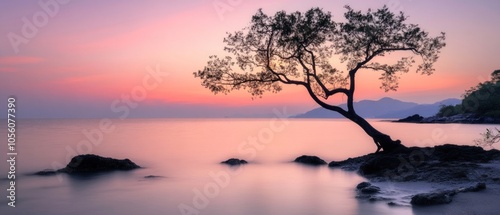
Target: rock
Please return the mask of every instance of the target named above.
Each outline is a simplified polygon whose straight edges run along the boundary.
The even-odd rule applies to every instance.
[[[365,187],[360,189],[360,192],[364,194],[372,194],[380,192],[380,188],[376,186],[371,185],[367,187]]]
[[[414,114],[416,115],[409,116],[405,118],[401,119],[400,119],[394,122],[407,122],[418,123],[420,122],[425,118],[421,116],[418,114]]]
[[[460,192],[476,192],[481,191],[486,189],[486,184],[481,182],[482,183],[478,183],[474,186],[469,187],[464,189]]]
[[[354,171],[358,170],[361,163],[365,161],[367,156],[370,156],[368,155],[364,156],[355,158],[348,158],[347,160],[341,161],[333,161],[328,164],[328,167],[333,168],[340,168],[347,171]]]
[[[329,167],[334,168],[338,167],[342,167],[344,165],[340,162],[333,161],[329,163],[328,166]]]
[[[370,175],[375,174],[380,175],[384,173],[385,171],[390,170],[397,169],[401,162],[397,155],[391,154],[383,154],[381,153],[376,156],[374,156],[368,159],[363,163],[360,165],[359,170],[361,174],[366,175]]]
[[[44,169],[46,170],[39,171],[33,174],[43,176],[54,175],[58,173],[56,170],[50,169]]]
[[[356,186],[357,191],[358,190],[359,190],[366,187],[371,186],[371,183],[367,182],[362,182],[360,183]]]
[[[301,155],[303,156],[297,157],[294,161],[294,162],[301,163],[303,164],[316,166],[321,165],[326,165],[327,163],[319,157],[315,156]]]
[[[232,158],[230,159],[229,159],[225,161],[221,162],[221,164],[226,164],[232,166],[236,165],[247,164],[248,162],[242,159],[241,160],[236,158]]]
[[[363,199],[365,199],[371,202],[378,201],[386,201],[390,200],[385,197],[377,195],[378,194],[382,191],[381,190],[379,187],[375,186],[368,182],[361,182],[356,186],[357,192],[356,198]]]
[[[97,156],[99,155],[87,154],[85,155],[79,155],[72,158],[65,168],[58,170],[60,172],[64,172],[69,174],[88,173],[101,172],[105,171],[124,170],[131,170],[136,169],[141,167],[130,160],[126,159],[121,160],[112,158]]]
[[[436,191],[434,192],[418,194],[412,197],[411,202],[412,205],[417,205],[424,206],[428,205],[447,204],[451,202],[453,197],[454,196],[459,193],[466,192],[477,192],[486,189],[486,184],[484,183],[477,183],[476,185],[464,188],[460,188],[452,190]]]
[[[446,144],[433,147],[411,147],[404,150],[393,152],[385,152],[375,153],[359,157],[333,163],[332,166],[338,166],[342,167],[348,163],[357,163],[359,173],[371,180],[415,181],[443,182],[448,181],[466,182],[477,181],[493,181],[494,178],[499,176],[495,170],[500,168],[493,166],[487,166],[481,165],[500,161],[500,151],[493,149],[487,151],[480,147],[474,146],[463,146]],[[490,177],[481,177],[485,172],[491,173]],[[356,167],[356,165],[351,166]]]
[[[437,156],[440,161],[451,161],[474,162],[480,162],[482,163],[487,162],[495,158],[495,156],[498,156],[498,151],[494,150],[486,151],[482,148],[477,146],[462,146],[447,144],[443,145],[433,147],[435,148],[434,155]]]
[[[436,192],[424,193],[418,194],[412,197],[411,202],[412,205],[425,206],[432,205],[447,204],[451,202],[452,201],[452,197],[455,193],[454,192],[446,191],[440,191]]]
[[[493,124],[500,123],[500,118],[496,117],[492,117],[482,116],[472,113],[466,113],[464,114],[459,114],[447,117],[432,116],[430,117],[422,117],[416,114],[416,115],[411,116],[398,120],[392,122],[399,122],[422,123],[453,123],[476,124]]]

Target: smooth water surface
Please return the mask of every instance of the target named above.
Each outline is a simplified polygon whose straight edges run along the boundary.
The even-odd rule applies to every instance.
[[[371,139],[356,125],[346,120],[291,119],[112,119],[100,129],[101,119],[42,120],[22,120],[18,121],[16,209],[7,206],[8,199],[4,197],[0,200],[0,214],[104,214],[249,214],[298,215],[311,214],[415,214],[410,207],[390,207],[384,202],[373,203],[356,199],[355,185],[365,179],[354,173],[326,167],[308,167],[290,162],[301,154],[316,155],[328,161],[339,160],[374,152],[376,148]],[[371,120],[375,127],[410,146],[428,146],[449,143],[470,145],[489,125],[429,124],[416,124],[394,123]],[[133,171],[104,173],[88,176],[34,176],[30,173],[49,168],[61,168],[75,155],[88,153],[123,159],[128,158],[145,168]],[[250,164],[235,169],[218,163],[233,156],[248,160]],[[0,162],[2,197],[7,195],[7,162]],[[0,125],[0,137],[6,137],[6,125]],[[3,158],[7,151],[6,143],[0,150]],[[160,176],[153,178],[144,178],[149,175]]]

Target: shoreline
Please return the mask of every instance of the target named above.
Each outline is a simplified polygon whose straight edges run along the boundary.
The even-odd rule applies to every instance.
[[[474,114],[460,114],[448,117],[430,116],[432,117],[423,117],[418,114],[414,114],[405,118],[394,120],[387,120],[391,122],[401,123],[405,123],[428,124],[485,124],[500,125],[500,118],[496,118],[483,116],[478,116]]]
[[[370,184],[379,190],[373,193],[365,193],[358,189],[358,198],[370,201],[382,201],[391,206],[411,206],[415,212],[423,212],[419,214],[443,214],[436,211],[463,211],[474,214],[494,214],[493,211],[498,211],[497,205],[493,204],[485,208],[480,207],[470,208],[458,203],[463,202],[472,202],[479,205],[490,198],[500,199],[500,151],[493,149],[487,151],[480,147],[445,144],[433,147],[412,147],[399,151],[387,153],[383,152],[370,154],[339,161],[333,161],[328,164],[329,168],[337,168],[347,171],[352,171],[367,179]],[[425,206],[410,203],[416,195],[423,195],[429,198]],[[481,184],[487,188],[477,189]],[[483,193],[488,194],[483,197]]]

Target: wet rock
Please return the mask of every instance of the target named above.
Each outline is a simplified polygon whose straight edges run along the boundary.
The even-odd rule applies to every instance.
[[[466,188],[462,190],[459,190],[459,192],[476,192],[481,191],[486,189],[486,184],[481,182],[482,183],[477,183],[476,185],[469,187]]]
[[[298,157],[293,161],[295,162],[310,165],[316,166],[321,165],[326,165],[327,163],[319,157],[315,156],[301,155],[303,156]]]
[[[360,192],[366,194],[374,194],[380,192],[380,188],[376,186],[371,185],[367,187],[365,187],[360,189]]]
[[[410,203],[413,205],[424,206],[432,205],[447,204],[451,202],[452,200],[452,196],[456,193],[449,191],[439,191],[437,192],[423,193],[413,196]]]
[[[149,175],[144,177],[146,179],[150,179],[163,178],[163,176],[152,175]]]
[[[384,200],[384,198],[376,195],[378,192],[379,194],[381,190],[379,187],[375,186],[368,182],[360,182],[356,187],[358,193],[356,196],[356,198],[363,199],[367,199],[370,201],[375,201]]]
[[[450,203],[455,195],[459,193],[466,192],[477,192],[486,189],[486,184],[484,183],[477,183],[476,185],[464,188],[460,188],[451,190],[437,191],[426,193],[424,193],[418,194],[412,197],[411,202],[412,205],[422,206],[433,205],[446,204]]]
[[[87,154],[85,155],[79,155],[72,158],[65,168],[58,170],[60,172],[64,172],[70,174],[89,173],[110,171],[121,170],[131,170],[136,169],[141,167],[136,164],[128,159],[123,159],[123,160],[105,157],[100,156],[91,154]]]
[[[232,158],[230,159],[229,159],[225,161],[221,162],[221,164],[226,164],[231,166],[238,165],[247,164],[248,162],[242,159]]]
[[[358,190],[359,190],[363,188],[371,186],[371,183],[367,182],[362,182],[360,183],[356,186],[357,191]]]

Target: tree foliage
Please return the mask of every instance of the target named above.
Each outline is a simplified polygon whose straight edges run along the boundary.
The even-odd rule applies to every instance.
[[[462,103],[454,106],[442,106],[437,115],[441,117],[446,117],[460,114],[469,113],[475,114],[479,116],[486,116],[491,117],[500,118],[500,70],[496,70],[491,73],[491,80],[480,83],[478,85],[467,90],[463,96]]]
[[[474,140],[474,141],[478,147],[479,146],[485,148],[494,148],[494,146],[493,145],[499,142],[500,142],[500,130],[497,128],[493,129],[486,129],[486,131],[485,133],[481,133],[482,138]]]
[[[383,90],[396,90],[398,86],[398,74],[408,72],[411,65],[416,62],[413,57],[401,57],[396,63],[388,64],[372,61],[376,58],[398,51],[408,51],[419,57],[421,62],[415,71],[425,74],[431,74],[441,48],[445,46],[444,39],[444,33],[436,37],[431,37],[417,25],[406,23],[407,17],[402,13],[394,14],[386,7],[374,11],[370,10],[366,12],[356,11],[346,5],[347,11],[344,15],[347,22],[336,22],[332,20],[332,15],[318,8],[313,8],[304,13],[298,12],[288,13],[284,11],[277,12],[274,16],[269,16],[260,10],[252,17],[250,25],[242,30],[228,34],[224,41],[226,45],[224,50],[233,55],[224,57],[211,56],[205,68],[193,74],[202,80],[202,85],[206,87],[215,93],[227,93],[233,90],[246,89],[254,96],[260,97],[266,91],[279,92],[284,84],[294,84],[306,87],[314,97],[321,97],[325,99],[337,93],[342,93],[352,97],[354,90],[354,76],[359,69],[368,69],[382,72],[381,78]],[[346,65],[346,69],[332,64],[332,56],[338,57]],[[234,66],[238,66],[240,71],[235,71]]]

